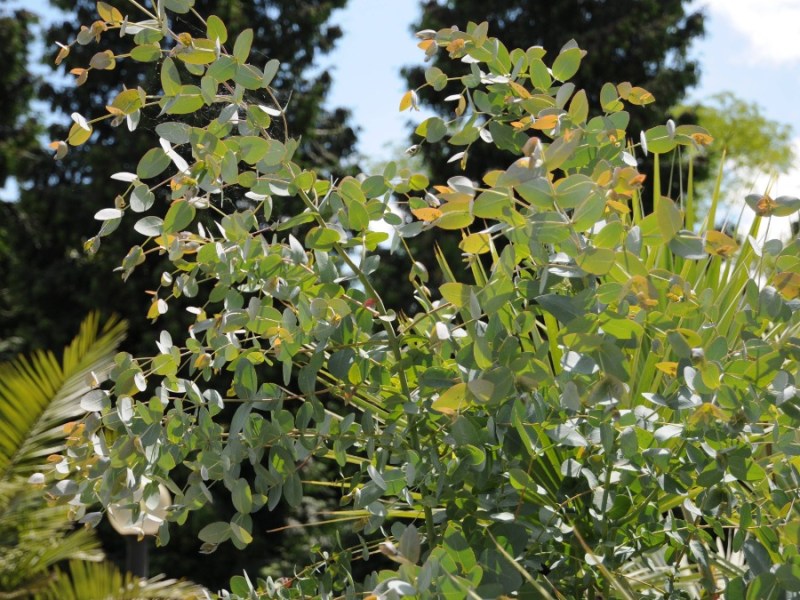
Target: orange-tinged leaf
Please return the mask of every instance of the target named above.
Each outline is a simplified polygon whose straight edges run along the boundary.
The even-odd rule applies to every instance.
[[[63,60],[69,55],[70,51],[70,47],[62,44],[58,44],[59,46],[59,51],[56,57],[55,62],[56,65],[60,65]]]
[[[764,194],[757,202],[755,207],[756,211],[759,216],[769,216],[772,212],[778,205],[768,194]]]
[[[435,42],[436,43],[434,39],[425,39],[427,40],[423,40],[417,44],[418,48],[419,48],[427,52],[430,50],[431,46],[435,46]]]
[[[536,119],[533,123],[531,127],[534,129],[543,130],[547,130],[555,128],[558,124],[559,120],[559,116],[554,114],[550,114]]]
[[[672,377],[676,377],[678,364],[677,362],[666,361],[668,362],[662,362],[656,363],[655,367],[659,370],[668,375]]]
[[[451,192],[455,191],[451,188],[447,186],[441,185],[433,185],[434,189],[441,194],[453,193]]]
[[[427,222],[431,222],[437,219],[443,215],[442,211],[437,208],[427,207],[416,209],[411,209],[412,214],[420,220]]]
[[[453,40],[446,46],[446,50],[450,53],[451,57],[456,57],[455,55],[464,49],[465,44],[465,40],[461,38],[458,38]]]
[[[710,145],[713,140],[712,136],[705,133],[700,132],[696,132],[691,135],[692,139],[698,144],[702,146]]]
[[[63,141],[54,141],[49,144],[49,147],[55,151],[54,159],[61,160],[67,155],[68,151],[68,145]]]
[[[77,78],[76,83],[77,86],[81,86],[87,81],[88,75],[88,69],[82,68],[74,68],[70,70],[70,74],[74,74]]]

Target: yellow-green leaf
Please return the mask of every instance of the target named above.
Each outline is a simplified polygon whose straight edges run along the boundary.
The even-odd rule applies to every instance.
[[[578,70],[584,52],[578,48],[570,48],[560,53],[554,62],[551,69],[553,77],[559,81],[563,82],[569,80]]]
[[[138,90],[134,89],[121,91],[107,108],[112,114],[118,114],[127,115],[132,113],[142,107],[142,99]]]
[[[468,304],[470,297],[470,287],[464,284],[451,282],[443,284],[439,289],[443,299],[457,307],[460,308]]]
[[[119,10],[112,6],[104,2],[97,2],[96,6],[98,13],[102,20],[108,23],[117,24],[123,22],[123,16]]]
[[[225,44],[228,38],[228,33],[224,23],[217,15],[210,15],[207,20],[207,34],[209,39],[214,41],[219,40],[220,44]]]
[[[81,145],[84,143],[90,138],[93,131],[92,127],[90,125],[88,130],[82,127],[78,123],[74,123],[70,129],[66,142],[70,145],[75,146]]]
[[[130,54],[131,58],[139,62],[155,62],[161,58],[161,47],[157,44],[144,44],[133,47]]]
[[[468,406],[467,395],[467,384],[462,382],[454,385],[440,395],[437,399],[433,401],[431,406],[433,409],[448,415],[452,415]]]
[[[176,65],[173,59],[168,57],[164,61],[161,70],[161,81],[164,92],[167,96],[174,96],[181,92],[181,79]]]
[[[234,56],[240,64],[244,64],[247,60],[249,56],[253,40],[253,29],[246,29],[240,33],[235,42],[233,52]]]
[[[461,250],[468,254],[482,254],[490,251],[491,247],[491,236],[487,233],[475,233],[467,236],[460,242],[459,247]]]

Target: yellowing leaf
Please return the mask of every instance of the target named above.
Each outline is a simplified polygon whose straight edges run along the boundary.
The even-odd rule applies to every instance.
[[[54,156],[55,160],[61,160],[68,152],[68,145],[63,141],[54,141],[49,144],[49,147],[56,151]]]
[[[691,135],[692,139],[698,144],[702,146],[710,145],[713,140],[712,136],[708,134],[700,132],[696,132]]]
[[[432,46],[435,46],[435,40],[433,39],[425,39],[427,40],[423,40],[417,44],[417,47],[427,52],[431,49]]]
[[[688,419],[688,424],[693,427],[696,427],[700,425],[707,426],[712,426],[716,423],[723,422],[727,420],[725,413],[717,406],[710,402],[705,402],[700,405]]]
[[[207,353],[202,353],[197,356],[193,364],[196,369],[203,369],[207,367],[211,364],[211,356]]]
[[[147,314],[147,318],[153,320],[157,319],[161,313],[160,314],[159,307],[159,299],[155,298],[151,304],[148,310]]]
[[[63,60],[69,55],[70,51],[70,47],[62,44],[58,43],[59,47],[59,51],[55,60],[55,65],[60,65]]]
[[[67,144],[74,146],[79,146],[86,142],[90,138],[93,131],[92,127],[90,125],[88,130],[81,127],[78,123],[74,123],[70,129],[67,139]]]
[[[677,370],[678,362],[667,362],[662,362],[656,363],[655,367],[659,370],[668,375],[675,378],[677,374]]]
[[[513,91],[520,97],[526,99],[531,98],[530,92],[520,84],[510,80],[509,84]]]
[[[467,388],[467,384],[462,382],[454,385],[441,394],[437,399],[432,402],[431,408],[447,415],[452,415],[467,407],[468,404],[466,394]]]
[[[706,244],[706,251],[714,255],[725,257],[730,256],[737,251],[738,246],[735,240],[720,231],[711,230],[711,231],[706,232],[705,238]]]
[[[796,298],[800,295],[800,273],[790,272],[778,272],[773,278],[773,286],[788,300],[792,300]]]
[[[413,99],[413,91],[407,91],[402,97],[400,102],[399,109],[400,112],[407,110],[412,107]]]
[[[456,116],[460,116],[465,112],[466,108],[466,100],[463,95],[458,99],[457,106],[455,112]]]
[[[414,209],[411,210],[412,214],[420,220],[426,222],[430,222],[435,220],[442,216],[442,211],[436,208],[428,207],[422,207],[424,208]]]
[[[461,250],[468,254],[482,254],[490,251],[491,247],[491,236],[487,233],[475,233],[467,236],[460,242],[459,246]]]
[[[552,129],[558,125],[559,116],[554,114],[549,114],[551,115],[546,115],[535,120],[531,126],[534,129],[543,130],[547,130]]]
[[[111,105],[106,106],[107,111],[114,115],[127,115],[132,113],[142,107],[142,99],[138,90],[130,89],[119,93],[114,100]]]
[[[649,104],[655,101],[655,98],[653,94],[641,87],[633,87],[627,94],[626,100],[635,105],[644,105]]]
[[[497,184],[498,179],[505,173],[501,170],[493,170],[488,172],[484,175],[482,179],[488,186],[493,187]]]
[[[105,51],[96,53],[90,60],[90,66],[95,69],[102,70],[112,70],[115,68],[116,62],[114,54],[110,49]]]
[[[475,217],[467,212],[446,212],[437,221],[436,226],[442,229],[451,230],[462,229],[471,225]]]
[[[103,21],[114,24],[120,24],[123,20],[123,16],[119,10],[104,2],[97,2],[97,10],[99,15]]]
[[[70,70],[70,74],[77,76],[76,85],[79,86],[83,85],[86,81],[88,77],[88,70],[84,68],[74,68]]]
[[[450,53],[451,58],[455,58],[465,47],[465,40],[462,38],[458,38],[453,40],[446,46],[446,50]]]

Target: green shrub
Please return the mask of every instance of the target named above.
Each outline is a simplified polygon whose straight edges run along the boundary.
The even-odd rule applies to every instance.
[[[188,13],[192,0],[166,0],[136,23],[102,3],[93,34],[118,29],[133,39],[130,59],[158,62],[162,90],[121,90],[102,117],[136,126],[142,113],[160,111],[153,148],[142,157],[136,173],[115,173],[122,184],[114,206],[97,214],[103,228],[88,249],[124,221],[143,236],[121,263],[124,277],[152,253],[167,253],[174,269],[163,275],[148,314],[155,321],[183,296],[197,318],[183,341],[161,334],[154,357],[116,356],[112,389],[93,391],[86,400],[85,437],[67,450],[73,485],[58,484],[63,502],[130,504],[145,512],[159,481],[169,486],[176,500],[159,538],[210,500],[210,488],[225,488],[238,512],[229,522],[213,522],[199,533],[206,552],[227,541],[243,549],[251,539],[251,512],[302,503],[304,489],[327,485],[341,489],[341,508],[328,517],[359,536],[360,544],[333,546],[279,581],[233,578],[231,592],[241,597],[596,598],[788,597],[800,591],[798,492],[797,316],[800,248],[797,241],[755,240],[761,222],[796,211],[800,199],[751,197],[756,222],[742,244],[713,228],[718,197],[706,215],[695,214],[691,183],[684,199],[662,197],[656,167],[654,214],[642,215],[635,152],[666,153],[712,142],[706,130],[666,123],[628,141],[626,104],[648,104],[651,94],[626,82],[602,87],[600,114],[591,113],[586,94],[570,83],[584,52],[571,41],[553,58],[540,47],[508,50],[481,25],[418,33],[425,54],[444,52],[464,64],[455,78],[430,67],[425,79],[436,91],[453,79],[463,85],[449,123],[435,116],[419,124],[420,143],[448,143],[463,165],[475,144],[493,143],[520,156],[505,170],[487,173],[480,183],[459,176],[432,186],[425,176],[389,164],[381,174],[328,181],[291,161],[297,141],[270,137],[270,124],[285,113],[268,87],[278,63],[249,64],[250,30],[231,37],[218,17],[204,21],[205,39],[172,29],[169,12]],[[397,315],[382,304],[380,244],[402,251],[405,239],[432,228],[458,237],[470,280],[456,280],[440,252],[437,265],[421,265],[408,255],[417,312]],[[355,582],[351,564],[380,553],[397,565]],[[53,144],[59,153],[90,138],[92,122],[76,114],[70,140]],[[307,466],[320,460],[336,465],[334,481],[306,481]],[[449,281],[437,289],[426,288],[428,272],[438,267]],[[110,70],[122,57],[98,53],[91,66]],[[153,482],[139,504],[132,497],[142,476]],[[264,365],[279,365],[281,381],[265,380]],[[224,406],[237,407],[229,426],[218,419]],[[176,468],[189,472],[183,488],[171,479]],[[401,109],[415,107],[414,91],[401,98]],[[223,373],[233,378],[229,389],[218,389]]]

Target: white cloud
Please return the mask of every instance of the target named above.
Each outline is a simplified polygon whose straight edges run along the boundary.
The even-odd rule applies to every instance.
[[[800,0],[707,0],[703,3],[708,7],[711,16],[723,19],[737,32],[747,39],[750,48],[736,54],[748,56],[754,62],[763,61],[775,64],[783,64],[800,61],[800,45],[797,41],[800,37]]]

